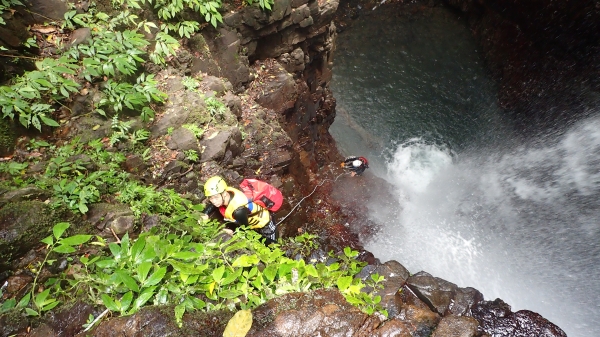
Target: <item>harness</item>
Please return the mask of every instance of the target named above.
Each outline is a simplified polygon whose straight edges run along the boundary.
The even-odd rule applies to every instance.
[[[225,220],[233,222],[236,220],[233,217],[233,212],[240,207],[247,207],[250,212],[248,216],[249,224],[251,228],[262,228],[270,222],[271,218],[268,210],[265,209],[255,203],[250,201],[243,192],[231,187],[227,187],[226,191],[233,193],[233,195],[223,214]]]

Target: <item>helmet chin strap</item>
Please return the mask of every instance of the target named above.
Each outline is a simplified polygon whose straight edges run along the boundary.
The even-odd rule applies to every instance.
[[[220,194],[222,199],[222,205],[225,206],[228,204],[231,198],[231,197],[227,191],[225,191]],[[225,197],[224,195],[225,193]]]

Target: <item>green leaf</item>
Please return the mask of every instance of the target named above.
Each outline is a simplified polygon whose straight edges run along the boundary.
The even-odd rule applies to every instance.
[[[31,296],[31,293],[27,293],[19,302],[16,306],[16,308],[23,308],[27,306],[29,304]]]
[[[227,285],[233,282],[239,278],[243,271],[243,268],[238,268],[233,272],[229,274],[225,277],[221,283],[222,286]]]
[[[202,272],[208,268],[208,265],[193,266],[186,263],[182,263],[176,260],[173,260],[169,259],[168,261],[174,269],[181,273],[189,275],[201,274]]]
[[[128,288],[133,291],[139,292],[139,287],[137,283],[127,272],[123,270],[120,270],[115,272],[118,278],[118,280],[122,282]]]
[[[181,304],[177,305],[174,309],[176,321],[179,327],[181,328],[182,326],[182,318],[185,312],[185,306],[182,302]]]
[[[232,264],[233,267],[247,267],[252,266],[258,264],[259,260],[257,256],[257,255],[254,254],[249,256],[247,255],[242,255],[237,258]]]
[[[131,314],[135,312],[145,304],[154,294],[155,287],[145,289],[136,299],[129,313]]]
[[[101,297],[103,303],[107,308],[108,309],[112,311],[119,311],[119,308],[116,303],[111,297],[106,294],[102,294]]]
[[[263,270],[263,274],[267,279],[269,282],[273,282],[277,274],[278,269],[277,265],[269,265],[268,267]]]
[[[123,295],[123,296],[120,301],[121,305],[121,311],[122,313],[128,310],[130,306],[133,299],[133,293],[130,291]]]
[[[225,253],[229,253],[229,252],[237,250],[246,248],[248,245],[249,244],[245,241],[239,241],[229,246],[225,249]]]
[[[65,222],[63,222],[56,224],[53,228],[53,233],[56,239],[59,239],[65,231],[65,230],[69,228],[70,224]]]
[[[16,300],[13,298],[6,300],[0,307],[0,313],[2,313],[7,311],[10,309],[14,308],[16,304]]]
[[[180,252],[173,254],[173,258],[175,258],[185,260],[196,259],[203,256],[203,254],[202,253],[187,251],[183,252]]]
[[[50,118],[44,116],[40,116],[41,119],[43,123],[49,126],[55,127],[59,127],[60,126],[57,122]]]
[[[40,293],[35,296],[34,301],[35,305],[39,308],[42,308],[46,299],[50,292],[50,290],[49,288]]]
[[[147,262],[142,262],[137,268],[137,273],[140,283],[144,284],[145,281],[152,266],[151,262],[145,261]]]
[[[116,266],[116,262],[114,259],[110,258],[106,259],[100,260],[95,263],[97,267],[102,269],[107,268],[111,268],[115,266]]]
[[[144,284],[144,286],[152,286],[157,284],[162,280],[166,273],[167,269],[166,267],[162,267],[157,270],[148,278]]]
[[[87,213],[88,209],[89,210],[87,206],[84,202],[79,202],[78,207],[79,211],[83,214]]]
[[[225,265],[224,267],[223,265],[219,267],[214,269],[212,273],[213,278],[215,282],[219,283],[221,280],[223,276],[225,269]]]
[[[146,244],[144,239],[139,237],[131,248],[131,256],[136,262]]]
[[[51,236],[49,236],[40,241],[48,245],[53,245],[54,241],[53,242],[53,237]]]
[[[120,259],[121,255],[121,246],[115,243],[110,243],[109,246],[109,248],[112,254],[116,259]]]
[[[312,276],[318,278],[319,276],[318,272],[313,264],[308,264],[305,268],[306,273],[308,276]]]
[[[338,278],[336,282],[338,289],[343,292],[344,291],[351,285],[353,277],[351,276],[346,276],[344,277]]]
[[[74,75],[77,73],[75,71],[66,67],[62,66],[57,66],[53,68],[54,73],[55,72],[65,73],[69,74]]]
[[[72,246],[77,245],[83,244],[91,239],[92,235],[77,235],[69,237],[59,240],[59,244]]]
[[[243,294],[243,292],[239,290],[229,290],[225,289],[227,290],[220,291],[218,295],[218,296],[222,298],[229,299],[236,298]]]
[[[54,248],[53,247],[53,251],[60,253],[72,253],[76,251],[76,249],[71,246],[64,245],[60,245]]]
[[[54,308],[59,304],[60,304],[60,301],[56,300],[57,299],[52,299],[52,302],[50,303],[45,304],[42,310],[44,311],[48,311]]]
[[[39,316],[39,313],[30,308],[25,308],[25,310],[28,316]]]

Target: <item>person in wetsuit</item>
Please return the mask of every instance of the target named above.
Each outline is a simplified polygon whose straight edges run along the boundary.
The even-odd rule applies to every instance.
[[[341,165],[345,169],[351,171],[351,176],[359,175],[359,176],[363,174],[366,169],[369,168],[368,164],[368,160],[364,157],[350,156],[345,158]]]

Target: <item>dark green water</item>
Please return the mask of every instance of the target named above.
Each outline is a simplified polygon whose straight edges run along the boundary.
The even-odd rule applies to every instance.
[[[386,10],[376,10],[358,19],[351,28],[338,36],[333,79],[331,86],[338,103],[338,116],[330,130],[343,154],[366,155],[372,163],[364,179],[374,174],[388,181],[398,198],[383,205],[380,199],[368,201],[372,220],[381,225],[381,231],[364,245],[383,261],[395,259],[414,273],[422,269],[463,287],[471,286],[480,290],[489,301],[499,297],[513,306],[514,311],[525,309],[536,311],[565,330],[570,337],[600,336],[600,326],[595,322],[600,315],[600,191],[600,119],[596,103],[590,104],[588,117],[526,139],[519,137],[512,122],[496,105],[496,87],[480,59],[474,39],[458,13],[442,8],[434,8],[418,14],[386,16]]]

